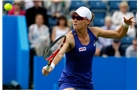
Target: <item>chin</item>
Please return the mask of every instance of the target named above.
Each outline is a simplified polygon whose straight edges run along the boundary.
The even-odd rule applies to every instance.
[[[75,30],[79,29],[77,27],[73,27],[74,31]]]
[[[75,29],[77,28],[73,27],[74,30],[77,30]]]

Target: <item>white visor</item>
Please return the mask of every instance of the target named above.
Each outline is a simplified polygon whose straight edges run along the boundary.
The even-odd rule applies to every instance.
[[[76,11],[72,11],[71,10],[70,15],[74,15],[72,14],[77,13],[79,16],[84,17],[90,20],[92,19],[92,12],[86,7],[83,6],[79,7]]]

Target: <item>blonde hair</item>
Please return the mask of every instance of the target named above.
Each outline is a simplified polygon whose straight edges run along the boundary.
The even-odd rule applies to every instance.
[[[105,21],[111,21],[112,23],[112,18],[110,16],[106,16],[105,19]]]
[[[92,12],[92,17],[89,24],[87,25],[89,26],[94,18],[95,17],[93,13]]]
[[[126,6],[128,8],[129,8],[128,3],[124,1],[120,3],[119,6],[119,7]]]

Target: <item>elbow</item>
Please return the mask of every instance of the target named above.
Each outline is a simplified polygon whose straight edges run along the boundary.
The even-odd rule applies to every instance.
[[[118,38],[119,39],[123,39],[121,38],[125,37],[120,35]]]
[[[62,58],[64,54],[62,53],[58,53],[58,58],[61,59],[62,59]]]
[[[117,34],[113,36],[115,36],[115,39],[121,39],[123,37],[121,35]]]
[[[121,33],[116,33],[116,35],[114,35],[116,39],[120,39],[124,37],[124,35],[119,34]]]
[[[122,36],[122,33],[119,37],[119,39],[122,39],[125,35],[124,33]]]

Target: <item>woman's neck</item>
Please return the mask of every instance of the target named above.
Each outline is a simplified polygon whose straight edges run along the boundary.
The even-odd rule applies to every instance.
[[[18,9],[14,11],[15,16],[16,15],[19,15],[20,13],[20,9],[19,11]]]
[[[83,38],[85,38],[86,37],[88,33],[87,34],[87,29],[85,28],[86,29],[76,30],[78,37]]]
[[[37,25],[39,29],[42,25],[43,24],[37,24]]]
[[[123,12],[121,13],[126,14],[128,12]]]
[[[66,27],[61,25],[57,26],[61,29],[65,29]]]

